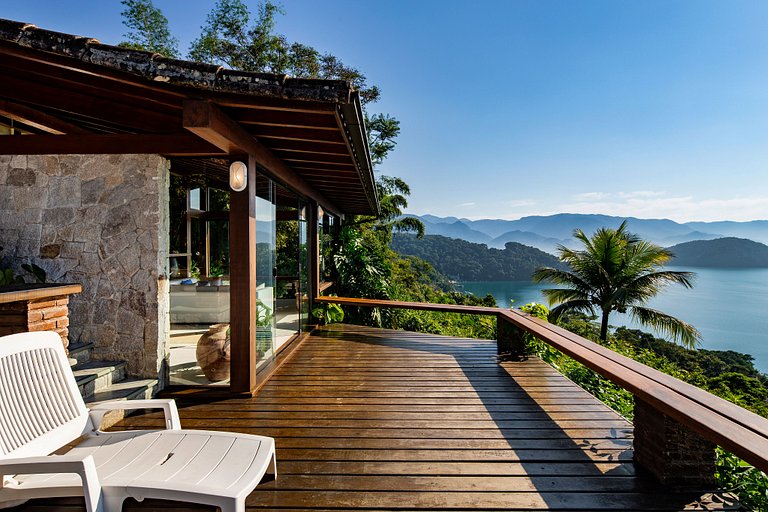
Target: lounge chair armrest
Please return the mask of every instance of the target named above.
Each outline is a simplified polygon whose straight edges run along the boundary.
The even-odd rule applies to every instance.
[[[78,455],[60,455],[25,457],[0,460],[0,475],[33,474],[68,473],[78,474],[81,478],[88,512],[100,512],[103,508],[103,500],[101,487],[92,455],[76,456]]]
[[[109,411],[120,410],[157,409],[162,409],[165,415],[166,429],[181,429],[180,419],[174,399],[147,399],[145,400],[126,400],[105,402],[92,406],[89,411],[92,424],[97,431],[100,428],[103,418]]]

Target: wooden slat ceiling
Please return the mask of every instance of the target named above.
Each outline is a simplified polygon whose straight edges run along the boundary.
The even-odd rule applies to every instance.
[[[182,125],[183,102],[190,99],[213,101],[227,115],[281,159],[297,174],[346,214],[376,214],[378,206],[358,95],[347,82],[291,79],[282,76],[235,72],[202,64],[166,59],[149,53],[102,45],[96,41],[47,31],[16,22],[0,20],[0,121],[13,119],[32,132],[49,135],[63,133],[104,134],[189,135]],[[186,159],[184,166],[204,169],[219,179],[226,174],[227,160],[222,152],[211,151],[210,157],[193,164]],[[37,118],[24,122],[23,116],[32,117],[29,112],[38,113]],[[44,127],[41,119],[57,126]],[[212,148],[201,139],[201,147]]]

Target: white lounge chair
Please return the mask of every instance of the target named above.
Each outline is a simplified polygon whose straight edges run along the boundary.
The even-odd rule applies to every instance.
[[[87,409],[77,387],[58,334],[50,332],[16,334],[0,338],[0,498],[0,509],[34,498],[65,496],[84,496],[88,512],[120,512],[125,498],[157,498],[221,506],[222,512],[241,512],[245,510],[245,498],[259,483],[269,468],[276,476],[274,439],[262,436],[182,429],[174,400],[138,400],[103,403]],[[165,414],[166,430],[105,432],[99,429],[104,416],[109,410],[162,408]],[[79,440],[77,444],[63,455],[50,455]]]

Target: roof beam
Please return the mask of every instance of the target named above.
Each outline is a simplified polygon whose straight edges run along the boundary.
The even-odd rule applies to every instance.
[[[167,156],[224,156],[225,153],[198,138],[188,134],[170,135],[148,135],[138,134],[100,135],[74,134],[72,135],[36,135],[0,136],[0,155],[92,154],[161,154]]]
[[[48,133],[57,135],[66,134],[85,134],[90,132],[64,120],[21,104],[0,99],[0,114],[15,121],[20,122]]]
[[[228,154],[246,153],[255,159],[267,176],[282,183],[293,191],[318,203],[325,209],[333,213],[339,214],[343,212],[297,174],[282,160],[273,154],[271,150],[257,141],[241,126],[225,114],[212,102],[195,100],[184,101],[183,127]]]

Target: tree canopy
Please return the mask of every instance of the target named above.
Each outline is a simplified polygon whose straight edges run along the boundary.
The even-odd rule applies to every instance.
[[[127,39],[119,44],[123,47],[130,48],[158,53],[167,57],[179,57],[178,40],[170,34],[168,19],[163,15],[161,10],[155,7],[151,0],[122,0],[121,3],[125,8],[121,13],[124,25],[130,30],[123,36]]]

